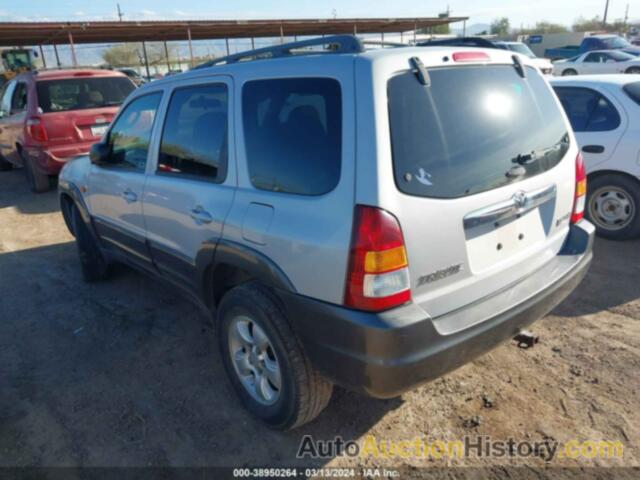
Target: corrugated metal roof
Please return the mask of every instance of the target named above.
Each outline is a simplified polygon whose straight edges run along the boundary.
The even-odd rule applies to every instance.
[[[311,19],[253,20],[170,21],[74,22],[0,22],[0,46],[20,46],[44,44],[68,44],[70,32],[74,43],[96,43],[187,40],[189,31],[193,40],[235,38],[294,36],[332,34],[401,32],[464,21],[469,17],[420,17],[415,18]]]

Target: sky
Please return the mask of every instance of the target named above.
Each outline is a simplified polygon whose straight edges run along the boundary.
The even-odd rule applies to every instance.
[[[237,0],[232,1],[208,0],[189,0],[183,3],[172,0],[119,0],[125,20],[200,19],[253,19],[323,17],[397,17],[434,16],[450,7],[451,15],[471,17],[470,23],[489,23],[497,17],[508,16],[513,27],[532,25],[537,21],[546,20],[570,26],[578,16],[590,17],[603,14],[606,0],[465,0],[339,0],[285,0],[281,1]],[[0,0],[0,21],[11,21],[112,20],[117,19],[117,0]],[[623,18],[627,4],[631,3],[630,18],[640,18],[640,2],[636,0],[610,0],[609,19]]]

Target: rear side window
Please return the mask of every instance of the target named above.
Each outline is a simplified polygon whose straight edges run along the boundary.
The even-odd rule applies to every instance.
[[[388,81],[388,96],[393,160],[396,184],[401,191],[413,195],[438,198],[455,198],[486,191],[539,174],[557,165],[567,152],[569,145],[567,128],[555,99],[544,80],[533,68],[527,67],[527,78],[520,77],[514,67],[509,65],[448,67],[429,70],[431,86],[423,86],[412,72],[400,73]],[[517,177],[508,177],[507,172],[520,165],[524,168],[524,173]]]
[[[37,88],[38,103],[44,113],[115,106],[120,105],[135,87],[127,77],[82,77],[66,79],[37,81]]]
[[[339,182],[341,161],[341,138],[342,122],[340,85],[336,80],[324,78],[289,78],[246,82],[243,88],[243,122],[247,160],[251,181],[257,189],[306,195],[322,195],[334,189]]]
[[[17,85],[13,96],[11,110],[13,112],[21,111],[25,109],[27,105],[27,85],[20,81]]]
[[[638,104],[640,105],[640,81],[638,82],[630,83],[624,86],[623,89],[628,96]]]
[[[162,137],[158,167],[158,173],[193,177],[216,182],[222,182],[226,176],[227,154],[227,86],[222,84],[189,87],[176,90],[173,94],[168,108]]]
[[[589,88],[573,87],[554,87],[573,128],[577,132],[598,132],[615,130],[621,124],[621,118],[617,110],[611,102],[598,92]]]

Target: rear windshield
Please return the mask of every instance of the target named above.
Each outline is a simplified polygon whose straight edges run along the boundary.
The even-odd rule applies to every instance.
[[[388,81],[388,97],[395,179],[399,190],[412,195],[440,198],[460,197],[489,190],[539,174],[557,165],[569,149],[569,139],[566,125],[552,93],[541,76],[533,68],[527,67],[527,76],[523,79],[512,65],[435,68],[430,70],[431,86],[422,85],[413,72],[400,73]]]
[[[92,78],[79,78],[37,81],[37,92],[39,105],[44,113],[115,106],[120,105],[131,91],[136,88],[127,77],[96,77]]]
[[[630,83],[624,86],[623,89],[630,98],[640,105],[640,81],[636,82]]]

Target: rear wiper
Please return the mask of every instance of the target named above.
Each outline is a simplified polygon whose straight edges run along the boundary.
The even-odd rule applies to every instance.
[[[416,75],[421,84],[428,87],[431,85],[431,81],[430,76],[427,70],[422,62],[419,58],[414,56],[409,59],[412,66],[416,71]]]
[[[521,165],[528,165],[534,163],[540,159],[545,157],[550,154],[560,149],[564,142],[561,141],[551,146],[546,148],[530,151],[532,152],[519,154],[511,160],[513,164],[514,163]]]

